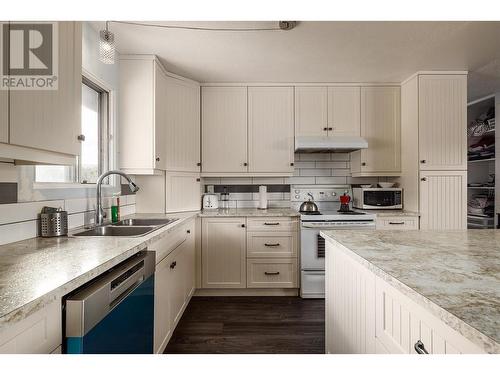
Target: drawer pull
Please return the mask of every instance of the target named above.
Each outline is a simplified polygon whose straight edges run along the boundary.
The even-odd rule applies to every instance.
[[[267,272],[267,271],[263,273],[266,275],[278,275],[281,273],[277,271],[278,272]]]
[[[280,243],[265,243],[264,246],[269,247],[275,247],[280,246]]]
[[[424,343],[419,340],[415,343],[414,347],[415,351],[419,354],[429,354],[427,350],[425,348]]]
[[[175,261],[170,264],[170,268],[173,269],[176,267],[176,261]]]
[[[280,223],[278,222],[265,222],[264,225],[273,226],[280,225]]]
[[[389,222],[390,225],[403,225],[406,223],[404,222]]]

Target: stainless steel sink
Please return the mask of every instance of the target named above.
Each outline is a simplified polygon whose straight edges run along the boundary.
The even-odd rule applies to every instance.
[[[101,226],[88,230],[74,234],[73,236],[80,237],[103,237],[107,236],[122,237],[134,237],[143,236],[159,228],[159,226],[117,226],[108,225],[104,226]]]
[[[122,220],[114,224],[111,225],[116,226],[162,226],[167,225],[174,222],[179,219],[174,218],[164,219],[143,219],[137,218],[135,219],[128,219]]]

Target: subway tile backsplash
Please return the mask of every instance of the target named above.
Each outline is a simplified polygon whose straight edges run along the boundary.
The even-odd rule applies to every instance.
[[[384,182],[385,178],[372,177],[352,178],[350,171],[350,153],[296,153],[294,164],[295,168],[293,177],[277,178],[272,177],[210,178],[203,179],[204,185],[213,185],[215,193],[219,194],[225,190],[229,193],[229,208],[238,208],[258,207],[258,185],[266,185],[268,189],[268,207],[290,207],[290,185],[315,185],[376,184],[379,180]]]

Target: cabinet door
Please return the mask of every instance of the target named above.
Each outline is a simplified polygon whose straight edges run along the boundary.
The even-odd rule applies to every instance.
[[[466,229],[467,215],[467,171],[420,171],[420,229],[440,230]]]
[[[166,170],[171,171],[199,172],[200,168],[198,164],[200,161],[200,104],[199,87],[193,84],[171,77],[167,77],[167,83],[166,100],[162,103],[167,113],[166,137],[164,139],[166,147],[167,158],[166,163]]]
[[[170,284],[171,272],[170,265],[172,262],[173,256],[169,255],[156,265],[155,277],[155,281],[154,332],[154,351],[157,353],[165,348],[172,329],[172,319],[170,315],[170,291],[172,287]]]
[[[9,129],[8,126],[8,112],[9,108],[8,99],[8,91],[0,91],[0,143],[8,143],[9,139],[8,138]]]
[[[169,293],[170,297],[169,301],[170,307],[170,315],[172,328],[174,329],[181,317],[185,301],[184,276],[184,272],[187,267],[184,257],[184,247],[186,242],[184,242],[177,248],[176,248],[172,254],[171,261],[169,265]]]
[[[329,127],[328,136],[360,136],[360,87],[328,87],[328,129]]]
[[[195,233],[195,222],[193,219],[186,227],[187,234],[187,238],[184,244],[183,255],[185,264],[184,281],[184,287],[185,303],[188,303],[195,290],[195,286],[196,280],[195,276],[196,274]]]
[[[80,151],[80,145],[77,138],[81,131],[81,119],[82,61],[82,38],[80,22],[58,22],[58,89],[49,91],[27,90],[13,90],[9,92],[10,98],[10,144],[74,155],[78,155]]]
[[[327,136],[327,87],[299,87],[295,87],[295,136]]]
[[[419,77],[419,154],[420,170],[467,170],[467,142],[466,135],[467,103],[467,80],[465,75],[424,75]]]
[[[248,144],[249,164],[248,171],[253,172],[288,172],[293,173],[294,150],[293,99],[293,87],[248,87]]]
[[[202,87],[202,172],[247,172],[247,87]]]
[[[361,173],[377,175],[381,175],[400,172],[400,161],[401,157],[400,142],[400,87],[361,87],[361,136],[367,140],[369,148],[361,150]]]
[[[166,187],[165,191],[166,195],[166,212],[192,211],[199,210],[201,206],[201,185],[199,175],[199,173],[171,172],[166,172]]]
[[[245,218],[202,218],[202,284],[203,288],[246,288],[246,241]]]
[[[156,169],[165,170],[166,168],[166,162],[167,156],[165,139],[166,139],[167,120],[169,115],[165,104],[167,100],[167,78],[156,61],[154,64],[154,131],[153,136],[154,150],[153,154],[154,160],[153,162]]]

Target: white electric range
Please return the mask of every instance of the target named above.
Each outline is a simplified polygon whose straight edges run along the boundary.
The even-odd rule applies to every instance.
[[[300,218],[301,222],[300,238],[301,282],[301,298],[324,298],[325,292],[325,241],[319,234],[321,230],[364,229],[375,229],[376,214],[370,214],[353,209],[349,206],[349,212],[340,212],[340,196],[345,193],[352,197],[352,190],[350,185],[299,185],[291,187],[291,195],[292,207],[298,211],[303,201],[313,200],[319,208],[319,213],[313,214],[302,214]]]

